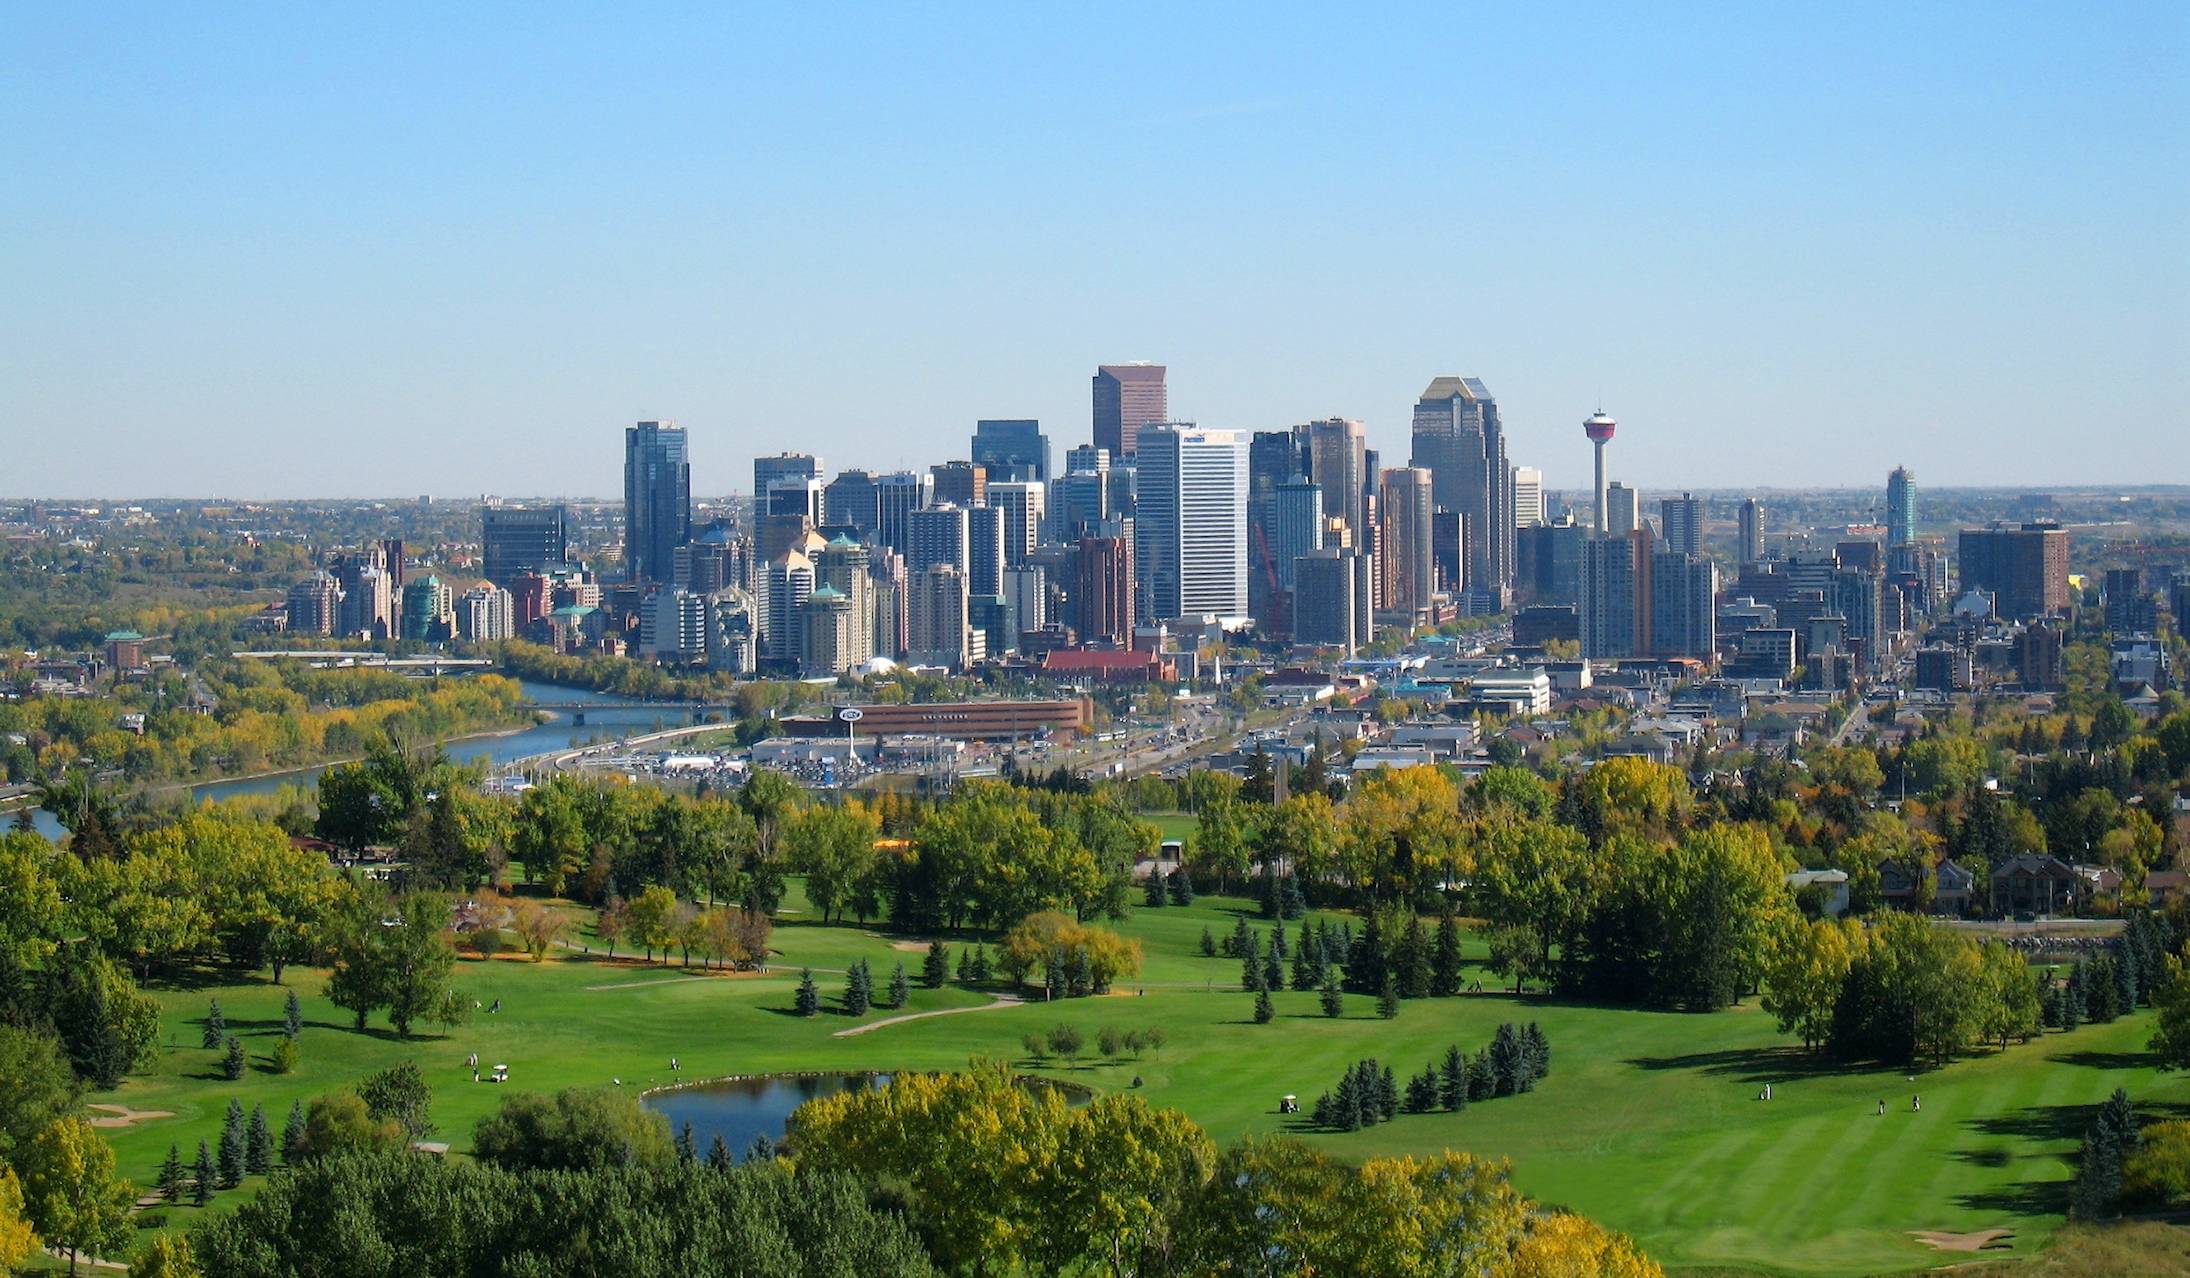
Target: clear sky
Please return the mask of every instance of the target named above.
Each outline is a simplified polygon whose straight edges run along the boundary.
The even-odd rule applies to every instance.
[[[1622,421],[1613,474],[1647,487],[1874,483],[1903,462],[1926,484],[2190,482],[2190,4],[2079,5],[1520,5],[1340,6],[732,5],[10,5],[0,11],[0,494],[125,496],[616,494],[622,425],[658,416],[690,427],[698,492],[749,488],[752,455],[798,447],[837,467],[897,468],[963,456],[975,418],[1040,416],[1060,453],[1088,438],[1093,366],[1138,358],[1169,363],[1173,416],[1252,430],[1337,414],[1365,419],[1390,465],[1404,458],[1411,401],[1434,374],[1480,375],[1502,401],[1516,463],[1541,465],[1553,486],[1587,482],[1580,419],[1601,402]]]

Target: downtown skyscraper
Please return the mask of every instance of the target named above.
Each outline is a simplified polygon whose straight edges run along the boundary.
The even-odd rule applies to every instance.
[[[1144,427],[1169,421],[1165,365],[1149,363],[1101,365],[1092,380],[1093,421],[1092,426],[1092,445],[1107,451],[1114,464],[1135,454],[1139,433]]]
[[[1139,470],[1135,560],[1147,604],[1143,615],[1154,620],[1196,619],[1208,615],[1236,616],[1247,613],[1247,442],[1237,431],[1203,430],[1190,423],[1168,423],[1147,427],[1138,439]]]
[[[1513,580],[1513,548],[1516,524],[1512,475],[1497,404],[1480,379],[1441,376],[1434,379],[1417,402],[1412,419],[1412,466],[1431,471],[1435,505],[1462,514],[1467,540],[1466,577],[1474,591],[1500,594]]]
[[[690,471],[685,430],[659,421],[642,421],[627,429],[624,491],[626,580],[664,582],[672,580],[676,549],[689,541],[691,526]]]
[[[1886,502],[1887,546],[1892,547],[1912,545],[1915,541],[1916,509],[1916,486],[1914,474],[1905,467],[1897,467],[1889,474]]]

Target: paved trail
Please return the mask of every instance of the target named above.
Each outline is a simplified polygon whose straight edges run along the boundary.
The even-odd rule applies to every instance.
[[[981,1005],[935,1010],[892,1017],[835,1032],[831,1037],[838,1038],[856,1036],[901,1023],[934,1017],[996,1010],[1019,1005],[1024,1001],[1014,996],[998,996],[994,1001]]]

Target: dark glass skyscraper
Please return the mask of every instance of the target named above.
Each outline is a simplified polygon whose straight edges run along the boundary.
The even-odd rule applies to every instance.
[[[544,508],[487,508],[482,511],[483,573],[489,581],[507,590],[521,573],[565,563],[569,558],[565,507],[559,506]]]
[[[985,419],[977,421],[971,444],[971,461],[986,468],[988,481],[1030,480],[1046,483],[1050,480],[1050,444],[1042,433],[1038,419]]]
[[[689,541],[691,521],[690,473],[685,429],[661,422],[643,421],[627,429],[624,496],[626,580],[664,582],[673,578],[674,551]]]
[[[1139,430],[1147,425],[1169,421],[1165,365],[1134,363],[1100,366],[1092,381],[1093,417],[1092,444],[1107,450],[1114,464],[1135,454]]]

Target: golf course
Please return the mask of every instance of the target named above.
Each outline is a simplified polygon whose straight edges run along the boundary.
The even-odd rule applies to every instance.
[[[321,995],[325,972],[293,967],[286,979],[304,1000],[300,1066],[286,1075],[270,1071],[287,991],[264,977],[206,970],[160,989],[163,1043],[156,1066],[89,1100],[132,1112],[101,1120],[128,1177],[149,1186],[172,1143],[188,1162],[199,1141],[215,1139],[230,1098],[264,1107],[277,1130],[291,1106],[409,1057],[432,1084],[435,1136],[463,1155],[471,1128],[512,1091],[619,1085],[632,1091],[718,1077],[795,1071],[950,1070],[983,1056],[1104,1091],[1138,1086],[1151,1102],[1181,1108],[1220,1141],[1251,1132],[1294,1131],[1340,1158],[1456,1149],[1510,1160],[1523,1191],[1628,1233],[1670,1270],[1835,1276],[1912,1271],[1979,1257],[1962,1251],[1995,1230],[1986,1258],[2032,1253],[2062,1224],[2072,1154],[2092,1107],[2119,1086],[2153,1117],[2190,1111],[2190,1079],[2158,1073],[2144,1049],[2149,1013],[1979,1054],[1930,1073],[1842,1067],[1805,1053],[1752,1000],[1715,1014],[1659,1013],[1500,993],[1473,936],[1467,943],[1485,992],[1404,1002],[1396,1019],[1380,1018],[1375,998],[1348,995],[1343,1017],[1327,1018],[1314,991],[1276,993],[1276,1020],[1257,1025],[1235,960],[1201,955],[1202,931],[1225,937],[1243,911],[1263,931],[1252,901],[1220,897],[1135,913],[1120,929],[1143,945],[1144,967],[1106,997],[993,1006],[1003,987],[921,989],[924,942],[865,926],[810,922],[796,883],[776,927],[768,971],[734,974],[603,950],[584,930],[542,962],[513,956],[459,961],[456,986],[479,1005],[467,1024],[401,1041],[377,1018],[364,1034]],[[1406,1079],[1454,1043],[1472,1053],[1505,1021],[1539,1023],[1551,1047],[1551,1071],[1534,1091],[1342,1133],[1314,1131],[1304,1112],[1354,1061],[1373,1056]],[[900,960],[914,981],[908,1005],[849,1018],[836,1008],[846,968],[867,959],[882,990]],[[216,998],[252,1057],[242,1082],[224,1080],[220,1052],[199,1046],[208,1001]],[[1088,1047],[1073,1061],[1029,1058],[1021,1040],[1062,1022],[1081,1028]],[[1107,1059],[1094,1048],[1102,1028],[1162,1030],[1161,1047]],[[804,1019],[792,1010],[801,968],[811,968],[824,996],[822,1014]],[[244,1200],[249,1184],[199,1207],[159,1207],[172,1227]],[[508,1065],[509,1083],[472,1082],[471,1055],[483,1066]],[[1278,1113],[1285,1094],[1300,1096],[1302,1114]]]

